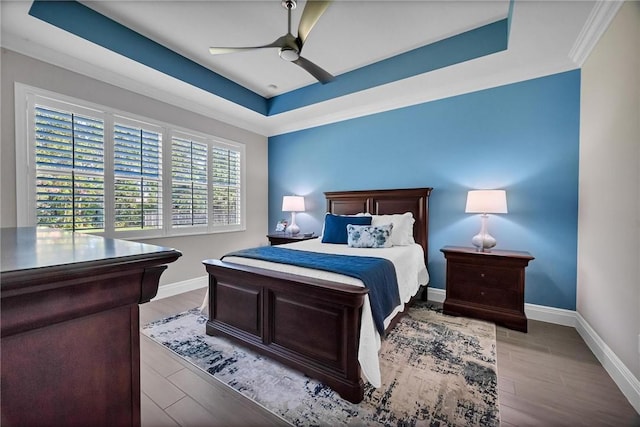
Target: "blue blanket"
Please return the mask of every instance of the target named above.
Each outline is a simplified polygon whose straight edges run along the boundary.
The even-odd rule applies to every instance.
[[[310,268],[337,273],[360,279],[369,290],[369,297],[374,323],[381,336],[384,336],[384,320],[400,302],[396,273],[394,264],[384,258],[355,256],[320,253],[282,248],[274,245],[247,249],[224,255],[249,258]]]

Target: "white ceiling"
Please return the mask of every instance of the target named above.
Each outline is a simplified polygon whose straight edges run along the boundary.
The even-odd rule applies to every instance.
[[[212,56],[208,50],[208,46],[257,46],[270,43],[287,32],[287,13],[278,0],[246,1],[226,1],[117,1],[85,2],[84,4],[161,44],[265,97],[279,94],[316,82],[313,78],[302,69],[279,58],[277,49],[263,49],[231,54]],[[335,75],[340,74],[432,42],[506,17],[508,13],[508,0],[478,2],[360,1],[338,1],[331,4],[311,32],[303,49],[303,56]],[[299,21],[306,2],[301,0],[297,8],[292,11],[292,33],[296,35]]]
[[[31,1],[2,1],[1,3],[2,46],[161,100],[238,125],[265,135],[271,135],[431,100],[577,68],[585,51],[604,30],[612,9],[606,2],[580,1],[515,1],[508,50],[492,55],[273,116],[266,117],[149,68],[28,15]],[[300,68],[279,58],[276,49],[266,49],[216,56],[209,55],[208,46],[251,46],[269,43],[287,32],[287,15],[279,0],[241,1],[140,1],[122,0],[82,2],[89,7],[206,67],[265,97],[272,96],[314,83],[314,79]],[[483,1],[398,1],[338,0],[331,5],[310,34],[302,55],[336,76],[340,74],[494,21],[508,16],[508,0]],[[305,3],[301,0],[292,17],[293,33],[297,35],[297,25]]]

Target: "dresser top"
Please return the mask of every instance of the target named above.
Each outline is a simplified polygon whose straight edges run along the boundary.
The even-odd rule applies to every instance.
[[[78,266],[113,263],[128,261],[156,260],[160,263],[171,262],[181,256],[180,252],[170,248],[129,241],[108,238],[57,229],[38,227],[17,227],[13,228],[0,228],[1,255],[0,268],[0,273],[5,274],[40,269],[63,268],[71,269]]]

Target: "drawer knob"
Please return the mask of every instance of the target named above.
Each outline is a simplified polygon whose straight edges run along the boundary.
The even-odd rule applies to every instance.
[[[484,296],[486,294],[484,293],[486,292],[482,291],[480,292],[481,296]]]
[[[479,275],[483,278],[486,276],[484,275],[486,274],[482,273]]]

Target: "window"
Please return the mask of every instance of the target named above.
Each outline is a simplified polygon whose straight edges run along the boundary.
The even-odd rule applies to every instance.
[[[36,171],[36,225],[68,229],[75,231],[104,231],[104,122],[100,119],[76,114],[72,111],[64,111],[35,104],[34,112],[35,157]]]
[[[122,124],[125,120],[121,118],[116,118],[113,135],[114,149],[114,206],[115,210],[114,225],[115,230],[135,230],[162,229],[162,218],[162,134],[158,131],[149,130],[134,124]]]
[[[212,145],[194,136],[182,134],[172,137],[172,226],[176,228],[186,227],[211,226],[215,228],[231,228],[242,225],[242,192],[241,165],[242,153],[238,148],[219,140]]]
[[[172,226],[177,227],[204,225],[208,225],[208,176],[207,172],[208,156],[208,148],[207,144],[197,142],[190,139],[174,137],[172,141]]]
[[[22,85],[16,85],[16,111],[27,111],[27,116],[16,115],[16,179],[18,202],[18,226],[35,225],[61,228],[74,231],[91,232],[119,238],[151,237],[244,230],[244,145],[235,142],[178,128],[174,126],[83,102]]]
[[[213,183],[213,216],[214,224],[223,225],[231,225],[240,223],[239,208],[241,198],[240,193],[240,154],[236,151],[219,147],[213,147],[212,179]]]

